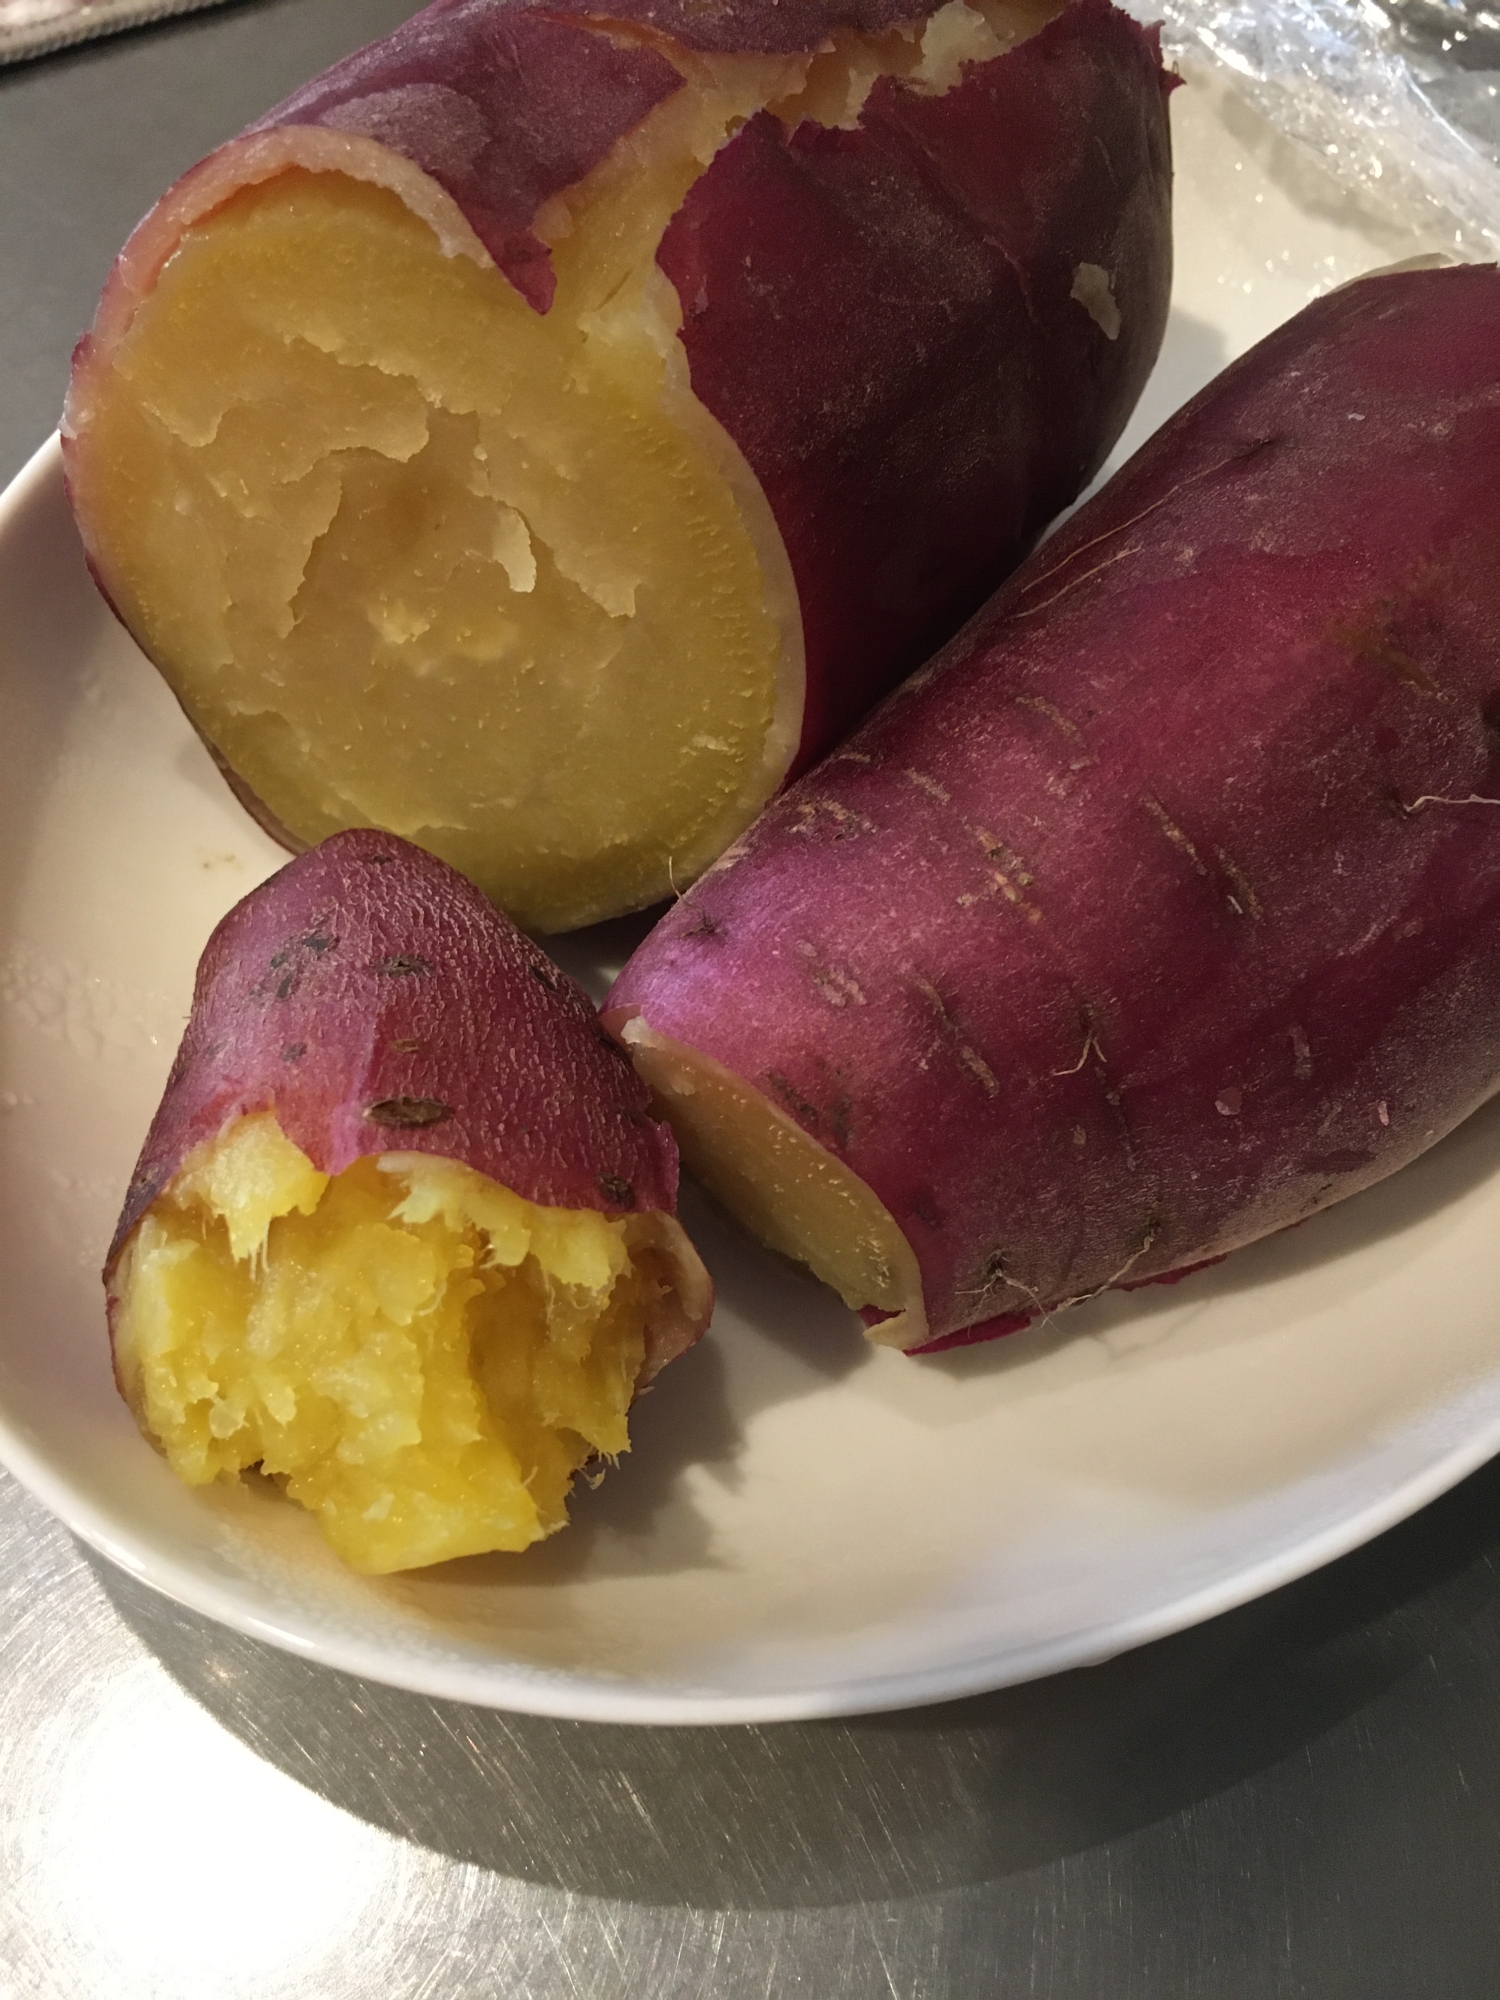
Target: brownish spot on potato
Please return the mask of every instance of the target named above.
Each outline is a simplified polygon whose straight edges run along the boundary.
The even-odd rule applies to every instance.
[[[821,829],[819,823],[823,816],[832,821],[831,838],[845,838],[861,834],[872,834],[877,830],[868,819],[833,799],[823,798],[803,801],[798,804],[799,825],[792,830],[796,833],[804,834]]]
[[[1192,840],[1170,816],[1159,800],[1153,794],[1144,794],[1141,801],[1171,844],[1186,856],[1197,874],[1207,879],[1209,871]]]
[[[1327,1153],[1304,1156],[1298,1163],[1301,1170],[1307,1173],[1340,1175],[1360,1170],[1372,1164],[1375,1157],[1372,1152],[1355,1149],[1338,1149]]]
[[[445,1122],[454,1115],[452,1107],[438,1100],[407,1096],[398,1096],[373,1102],[366,1107],[363,1115],[369,1121],[383,1127],[399,1129],[423,1129]]]
[[[1016,705],[1041,715],[1056,726],[1074,745],[1083,746],[1084,739],[1076,724],[1051,702],[1042,697],[1033,695],[1017,695]]]
[[[766,1072],[766,1081],[776,1096],[802,1123],[815,1127],[821,1123],[821,1117],[818,1108],[798,1090],[786,1076],[779,1072]]]
[[[629,1182],[618,1176],[605,1174],[599,1176],[599,1186],[608,1198],[618,1206],[634,1207],[636,1198],[633,1188]]]
[[[1215,855],[1230,884],[1232,893],[1227,893],[1225,900],[1236,915],[1248,915],[1253,921],[1259,921],[1263,913],[1261,903],[1253,885],[1239,864],[1222,847],[1215,847]]]
[[[372,963],[369,969],[378,976],[395,977],[418,976],[425,974],[431,970],[428,960],[416,954],[399,954]]]

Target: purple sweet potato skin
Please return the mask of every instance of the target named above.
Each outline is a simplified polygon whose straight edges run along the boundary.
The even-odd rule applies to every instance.
[[[682,85],[678,71],[647,45],[620,43],[564,15],[496,0],[440,0],[379,42],[365,47],[310,81],[249,129],[260,132],[287,125],[317,125],[374,138],[425,170],[453,197],[498,266],[538,311],[547,311],[556,288],[548,250],[532,229],[538,209],[552,196],[581,180],[625,134]]]
[[[253,132],[289,125],[317,125],[374,138],[428,172],[453,197],[498,266],[539,312],[549,309],[555,288],[549,252],[532,227],[545,201],[577,183],[652,110],[683,86],[679,71],[649,43],[620,34],[619,25],[658,34],[696,52],[792,54],[817,48],[837,28],[874,31],[931,13],[936,0],[736,0],[703,7],[686,0],[616,0],[616,4],[544,8],[532,0],[436,0],[390,35],[355,52],[303,86],[248,129]]]
[[[1025,565],[939,658],[877,711],[844,749],[790,790],[652,935],[622,973],[608,1008],[715,1057],[749,1080],[868,1182],[906,1231],[921,1268],[932,1336],[1007,1331],[1017,1315],[1181,1269],[1296,1221],[1408,1163],[1486,1098],[1500,1078],[1500,273],[1491,266],[1371,277],[1315,303],[1221,375]]]
[[[830,749],[876,700],[950,635],[1092,477],[1124,427],[1159,351],[1171,286],[1171,145],[1158,40],[1105,0],[1077,0],[1035,35],[935,97],[883,79],[851,132],[804,124],[790,135],[767,113],[748,123],[690,190],[657,253],[683,304],[682,336],[695,392],[741,447],[762,485],[786,544],[801,602],[808,677],[798,768]],[[1110,273],[1120,324],[1111,338],[1072,293],[1080,265]]]
[[[337,835],[294,860],[240,902],[217,926],[200,960],[191,1017],[127,1194],[106,1267],[106,1277],[130,1232],[191,1151],[239,1116],[268,1110],[321,1171],[336,1175],[361,1156],[414,1150],[460,1161],[536,1204],[623,1214],[674,1210],[678,1160],[672,1134],[648,1114],[649,1094],[606,1035],[584,993],[456,871],[421,850],[384,833],[358,830]]]

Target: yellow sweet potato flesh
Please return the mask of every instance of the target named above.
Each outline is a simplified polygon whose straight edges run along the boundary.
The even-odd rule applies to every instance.
[[[489,1550],[521,1550],[565,1524],[568,1487],[584,1462],[628,1450],[627,1413],[644,1358],[644,1324],[659,1287],[634,1249],[632,1220],[537,1206],[456,1162],[415,1154],[362,1159],[333,1179],[319,1172],[267,1113],[243,1119],[191,1158],[136,1229],[117,1274],[116,1367],[135,1416],[184,1482],[199,1486],[257,1466],[316,1516],[329,1543],[353,1569],[379,1574]]]
[[[558,247],[559,297],[543,319],[493,269],[443,251],[434,233],[394,193],[341,175],[291,171],[249,190],[190,231],[127,335],[112,389],[94,410],[92,502],[117,601],[202,731],[274,818],[308,844],[350,824],[374,824],[416,840],[466,872],[525,926],[555,930],[649,901],[731,838],[778,774],[761,778],[776,709],[782,642],[751,538],[725,474],[664,408],[660,324],[639,296],[653,271],[618,253],[619,216],[595,216]]]
[[[887,1316],[868,1329],[875,1343],[912,1347],[925,1336],[920,1276],[906,1235],[869,1186],[762,1094],[710,1057],[655,1033],[637,1019],[623,1025],[622,1035],[637,1069],[656,1093],[659,1109],[671,1124],[685,1165],[732,1216],[765,1245],[811,1270],[853,1309],[871,1308]]]

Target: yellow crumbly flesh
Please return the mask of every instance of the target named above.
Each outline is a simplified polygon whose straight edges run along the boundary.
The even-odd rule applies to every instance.
[[[646,904],[691,880],[745,826],[783,776],[800,726],[800,637],[786,552],[748,470],[688,390],[677,297],[653,261],[664,227],[719,146],[765,103],[786,119],[851,123],[877,74],[895,72],[932,91],[1032,29],[1057,0],[952,0],[928,25],[872,39],[844,36],[817,58],[681,60],[690,82],[537,221],[552,250],[558,290],[548,314],[537,314],[479,251],[456,254],[395,192],[341,172],[291,168],[239,193],[187,231],[87,399],[74,482],[112,597],[203,733],[274,820],[309,845],[348,825],[373,824],[413,839],[459,867],[529,929],[563,929]]]
[[[257,1465],[316,1516],[332,1548],[356,1570],[379,1574],[489,1550],[521,1550],[566,1524],[565,1497],[580,1465],[628,1450],[626,1414],[643,1364],[645,1318],[660,1289],[645,1259],[632,1256],[632,1221],[534,1205],[458,1163],[415,1154],[361,1160],[333,1179],[317,1171],[268,1113],[244,1119],[191,1159],[138,1225],[117,1277],[116,1364],[134,1414],[183,1481],[197,1486]]]
[[[687,1168],[751,1234],[782,1255],[806,1266],[855,1310],[871,1307],[892,1316],[867,1329],[876,1343],[908,1347],[925,1337],[920,1274],[904,1232],[867,1184],[758,1091],[717,1062],[634,1021],[623,1030],[636,1067],[655,1092],[661,1112],[670,1120]]]

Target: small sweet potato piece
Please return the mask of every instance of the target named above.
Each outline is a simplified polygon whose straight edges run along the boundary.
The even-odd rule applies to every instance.
[[[1172,1274],[1305,1217],[1410,1162],[1494,1091],[1500,1062],[1500,271],[1465,267],[1371,277],[1318,301],[1238,361],[1160,431],[843,750],[789,791],[654,932],[621,974],[605,1016],[660,1093],[690,1163],[761,1235],[812,1265],[868,1316],[874,1338],[908,1348],[988,1337],[1105,1287]]]
[[[708,8],[638,0],[558,10],[503,0],[440,0],[388,38],[334,67],[183,177],[131,236],[77,355],[62,429],[69,490],[96,577],[262,824],[293,847],[354,824],[388,827],[456,864],[529,930],[560,930],[649,903],[692,880],[748,823],[797,762],[816,757],[971,611],[1101,462],[1129,415],[1159,347],[1170,287],[1168,90],[1154,37],[1104,0],[750,0]]]
[[[140,1425],[191,1484],[258,1465],[314,1512],[333,1547],[357,1569],[384,1572],[493,1548],[518,1549],[564,1525],[566,1492],[580,1464],[628,1449],[626,1413],[635,1392],[703,1333],[713,1301],[708,1277],[673,1214],[677,1160],[671,1133],[648,1114],[648,1093],[601,1029],[588,999],[468,883],[434,857],[387,835],[363,831],[336,836],[283,869],[228,913],[203,953],[190,1021],[127,1196],[105,1272],[117,1380]]]

